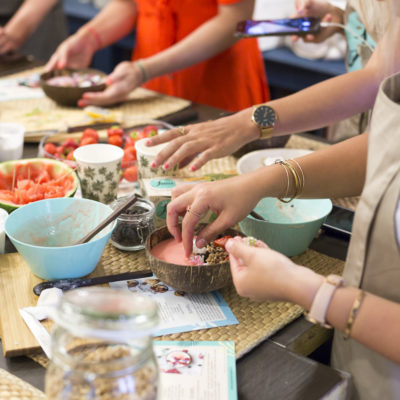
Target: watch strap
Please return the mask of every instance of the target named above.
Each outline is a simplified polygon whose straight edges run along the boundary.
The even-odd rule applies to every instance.
[[[337,288],[343,285],[343,278],[337,275],[328,275],[318,290],[314,298],[309,312],[305,314],[306,319],[313,323],[319,324],[324,327],[328,328],[332,328],[332,326],[326,323],[326,314],[331,300],[333,295]]]

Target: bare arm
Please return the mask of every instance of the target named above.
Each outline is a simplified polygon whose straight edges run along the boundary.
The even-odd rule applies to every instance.
[[[316,293],[323,281],[323,277],[309,269],[295,264],[288,258],[277,252],[267,249],[250,247],[236,239],[228,242],[227,247],[230,254],[231,269],[234,283],[239,294],[257,301],[272,300],[278,300],[289,301],[300,305],[307,310],[309,310]],[[351,331],[351,337],[372,350],[400,364],[400,348],[399,344],[400,332],[400,305],[369,293],[367,293],[360,307]],[[352,287],[341,287],[336,290],[330,303],[326,317],[327,322],[342,332],[345,331],[347,321],[354,301],[359,290]],[[241,264],[237,263],[239,259],[243,260]]]
[[[36,29],[47,14],[59,0],[25,0],[14,15],[6,25],[4,28],[0,28],[0,55],[9,51],[16,50],[25,42]]]
[[[214,56],[233,45],[238,40],[233,36],[237,23],[241,20],[248,19],[252,16],[254,4],[254,0],[243,0],[236,3],[228,5],[220,5],[218,8],[218,14],[203,24],[194,31],[179,42],[164,51],[146,59],[143,63],[150,78],[162,75],[189,67]]]

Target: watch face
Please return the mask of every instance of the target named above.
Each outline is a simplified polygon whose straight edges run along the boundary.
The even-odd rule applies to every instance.
[[[256,108],[253,114],[254,120],[259,126],[265,128],[274,126],[276,116],[274,111],[271,107],[264,105]]]

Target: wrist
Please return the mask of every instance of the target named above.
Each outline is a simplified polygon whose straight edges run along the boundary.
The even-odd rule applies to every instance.
[[[148,71],[148,68],[146,64],[142,59],[139,59],[133,62],[133,68],[135,68],[141,78],[140,79],[140,84],[143,84],[147,82],[150,78]]]
[[[85,42],[85,44],[89,46],[92,52],[93,53],[94,53],[103,47],[102,39],[101,39],[100,35],[97,30],[93,27],[88,25],[85,25],[80,29],[76,32],[77,37]]]

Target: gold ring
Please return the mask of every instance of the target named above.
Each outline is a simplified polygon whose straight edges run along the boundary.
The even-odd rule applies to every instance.
[[[195,216],[199,218],[203,217],[202,216],[202,214],[200,214],[191,209],[191,206],[189,206],[186,208],[186,212],[189,213],[190,213]]]
[[[184,136],[187,132],[186,133],[186,128],[183,126],[179,126],[177,129],[180,135]]]

